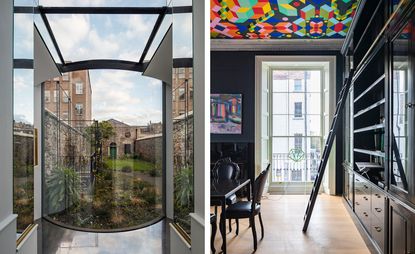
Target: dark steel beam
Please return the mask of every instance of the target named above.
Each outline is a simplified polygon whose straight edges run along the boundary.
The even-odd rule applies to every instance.
[[[60,66],[62,72],[68,72],[80,70],[91,69],[114,69],[134,71],[138,72],[142,72],[145,68],[147,64],[141,64],[136,62],[119,60],[101,59],[103,60],[90,60],[74,62],[64,64]]]
[[[188,68],[193,67],[193,58],[177,58],[173,59],[173,68]]]
[[[41,7],[43,13],[50,14],[160,14],[165,11],[165,7]]]
[[[168,9],[168,13],[171,14],[189,13],[192,13],[193,9],[192,6],[177,6],[175,7],[169,7]]]
[[[165,10],[163,13],[159,14],[158,19],[157,19],[152,31],[148,40],[142,53],[140,58],[139,63],[143,63],[144,60],[148,52],[149,48],[150,48],[155,37],[161,25],[166,13],[166,7]]]
[[[43,13],[41,8],[40,14],[47,30],[54,46],[57,53],[61,62],[61,63],[65,63],[64,59],[61,52],[56,40],[56,38],[55,38],[52,30],[49,23],[47,18],[44,12]]]
[[[13,64],[13,68],[18,69],[33,69],[34,63],[33,59],[14,59]]]
[[[15,6],[14,9],[14,13],[27,14],[33,14],[35,8],[30,6]]]

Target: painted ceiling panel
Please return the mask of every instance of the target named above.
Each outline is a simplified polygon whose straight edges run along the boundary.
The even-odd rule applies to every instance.
[[[216,39],[280,39],[339,38],[344,38],[350,26],[358,4],[358,0],[211,0],[211,38]]]

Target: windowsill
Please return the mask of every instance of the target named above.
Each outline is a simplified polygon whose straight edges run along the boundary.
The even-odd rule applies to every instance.
[[[304,117],[294,117],[291,119],[296,120],[304,120]]]

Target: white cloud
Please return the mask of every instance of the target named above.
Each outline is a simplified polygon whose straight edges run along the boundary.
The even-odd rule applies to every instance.
[[[153,96],[153,92],[161,94],[161,85],[157,91],[155,83],[159,81],[153,79],[142,77],[137,72],[107,70],[100,71],[90,71],[92,88],[93,118],[100,120],[106,120],[113,118],[131,125],[146,125],[149,121],[158,122],[162,120],[161,99],[154,99],[158,96]],[[150,84],[154,85],[150,88]]]

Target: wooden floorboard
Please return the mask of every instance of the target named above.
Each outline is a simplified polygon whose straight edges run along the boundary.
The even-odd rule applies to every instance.
[[[317,200],[311,220],[306,234],[302,233],[303,219],[306,205],[308,200],[308,196],[300,195],[270,195],[265,197],[262,202],[262,213],[265,231],[265,236],[263,240],[258,242],[258,248],[255,254],[296,253],[350,253],[357,254],[370,252],[347,211],[341,197],[321,194]],[[240,231],[238,236],[234,235],[236,226],[233,222],[233,230],[230,234],[227,229],[227,245],[229,254],[242,254],[253,253],[253,241],[252,234],[247,218],[240,221]],[[222,242],[218,229],[215,240],[215,246],[216,250],[220,250],[220,246]],[[260,239],[260,226],[258,218],[256,218],[256,226],[258,234],[258,239]]]

